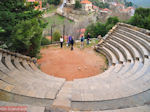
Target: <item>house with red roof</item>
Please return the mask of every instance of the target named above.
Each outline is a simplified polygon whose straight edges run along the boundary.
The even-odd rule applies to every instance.
[[[111,12],[111,10],[107,8],[103,8],[105,9],[102,9],[102,11],[109,12]]]
[[[87,0],[83,0],[79,3],[81,3],[82,7],[83,10],[88,11],[92,11],[93,9],[92,2],[91,2]]]

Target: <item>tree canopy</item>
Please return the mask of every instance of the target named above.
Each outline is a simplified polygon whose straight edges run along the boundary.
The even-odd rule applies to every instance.
[[[98,0],[88,0],[91,1],[93,4],[94,5],[100,8],[109,8],[109,4],[108,3],[104,3]]]
[[[42,12],[38,10],[34,10],[34,7],[38,4],[33,3],[25,2],[25,0],[6,0],[4,1],[0,1],[0,27],[2,27],[5,32],[0,32],[0,36],[1,40],[0,45],[6,44],[4,45],[6,45],[8,49],[17,51],[24,54],[25,52],[25,50],[21,50],[22,48],[23,47],[28,48],[26,47],[25,47],[28,43],[32,44],[33,51],[34,49],[35,51],[39,48],[36,48],[36,45],[33,41],[37,39],[32,39],[30,39],[34,37],[35,38],[35,34],[38,38],[38,36],[42,36],[40,34],[37,36],[37,34],[43,32],[38,30],[40,29],[41,30],[45,25],[41,18],[42,14]],[[32,34],[33,28],[34,30],[36,26],[37,27],[37,30],[33,32],[35,33],[33,36]],[[28,51],[28,55],[26,52],[26,55],[32,56],[36,56],[35,53],[33,53],[35,55],[31,55],[32,53],[29,53]],[[37,25],[30,26],[29,23],[30,23],[32,22]],[[29,38],[30,42],[26,42]],[[28,50],[32,48],[28,47],[29,49]],[[38,41],[39,43],[41,42],[39,41]],[[25,44],[22,44],[23,42]],[[23,46],[21,47],[20,47],[21,45]],[[29,33],[28,35],[26,34]],[[30,29],[30,33],[29,31]],[[19,40],[20,38],[20,42]],[[15,44],[15,48],[14,46]],[[32,52],[32,50],[30,51]]]
[[[20,52],[26,55],[32,56],[32,57],[37,55],[39,53],[40,47],[42,36],[42,27],[41,29],[39,23],[37,19],[32,19],[30,20],[22,21],[14,27],[14,31],[13,31],[11,36],[12,42],[11,49],[16,50],[14,51]]]
[[[127,23],[131,24],[132,25],[147,29],[149,29],[150,31],[150,9],[148,8],[138,8],[138,10],[137,8],[133,17],[131,17],[131,18]]]
[[[118,22],[119,22],[119,19],[116,17],[112,17],[108,18],[107,22],[104,24],[99,22],[90,24],[86,29],[85,35],[86,37],[89,32],[91,36],[93,38],[95,38],[99,36],[99,35],[104,36],[105,36],[110,29]]]
[[[47,0],[49,4],[59,5],[61,1],[62,0]]]
[[[81,3],[79,3],[81,2],[77,0],[75,3],[75,9],[78,9],[82,7]]]

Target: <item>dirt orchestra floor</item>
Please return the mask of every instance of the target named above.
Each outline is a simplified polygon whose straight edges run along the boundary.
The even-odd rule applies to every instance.
[[[75,79],[79,78],[83,78],[87,77],[94,76],[103,72],[105,68],[107,68],[105,57],[96,53],[92,48],[83,48],[85,49],[76,48],[72,51],[68,48],[50,47],[46,48],[41,49],[42,58],[38,60],[38,64],[40,64],[40,69],[44,72],[50,75],[52,75],[58,77],[64,78],[69,81]]]

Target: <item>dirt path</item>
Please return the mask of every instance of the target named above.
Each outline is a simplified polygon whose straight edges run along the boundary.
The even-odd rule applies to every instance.
[[[64,48],[63,49],[56,47],[50,47],[41,50],[42,56],[43,57],[39,60],[38,61],[39,64],[41,64],[41,70],[46,73],[57,77],[66,78],[66,80],[71,80],[79,78],[83,78],[93,76],[102,73],[106,67],[105,61],[105,57],[104,56],[100,56],[95,53],[92,48],[86,48],[83,50],[81,50],[77,48],[74,49],[74,51],[70,51],[70,49]]]

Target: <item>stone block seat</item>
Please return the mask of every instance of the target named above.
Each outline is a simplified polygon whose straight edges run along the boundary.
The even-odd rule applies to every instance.
[[[15,110],[21,110],[19,111],[22,112],[26,112],[24,111],[29,112],[44,112],[45,110],[45,108],[44,107],[29,105],[25,104],[11,103],[13,102],[0,101],[0,110],[7,110],[8,109],[13,111],[14,112],[15,112]],[[20,112],[18,111],[17,111],[18,112]]]
[[[141,112],[146,112],[150,111],[149,105],[150,99],[150,58],[149,60],[150,49],[149,44],[150,46],[150,31],[144,29],[138,28],[134,26],[122,23],[119,23],[113,27],[103,39],[103,41],[95,47],[95,50],[105,55],[107,55],[106,58],[109,57],[108,61],[110,60],[111,63],[108,68],[105,72],[96,76],[91,77],[82,79],[75,79],[73,82],[72,94],[71,103],[72,108],[84,111],[90,110],[100,112],[138,112],[137,110],[141,108]]]
[[[39,70],[38,69],[34,63],[37,60],[18,54],[14,53],[1,49],[0,50],[0,100],[4,101],[8,101],[17,103],[30,104],[34,105],[43,106],[51,105],[55,99],[57,95],[57,94],[65,82],[65,79],[53,77],[54,76],[50,76],[44,73]]]

